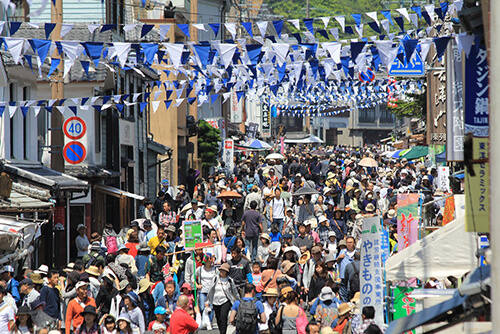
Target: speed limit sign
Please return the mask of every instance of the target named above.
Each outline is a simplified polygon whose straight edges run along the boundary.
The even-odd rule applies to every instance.
[[[73,117],[67,118],[63,126],[63,131],[66,136],[70,139],[74,140],[82,138],[85,135],[86,131],[86,124],[82,118],[78,117]]]

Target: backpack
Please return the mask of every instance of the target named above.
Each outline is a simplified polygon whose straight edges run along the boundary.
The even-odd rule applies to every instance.
[[[95,253],[94,251],[94,255],[91,253],[89,254],[90,258],[85,264],[85,269],[89,269],[89,267],[95,265],[97,263],[99,255],[99,253]]]
[[[118,243],[116,237],[117,236],[106,236],[105,239],[105,245],[109,254],[115,254],[118,250]]]
[[[281,334],[282,332],[283,323],[284,322],[280,321],[277,326],[275,322],[277,315],[278,311],[279,313],[279,308],[277,311],[273,311],[269,316],[268,324],[269,328],[269,332],[272,334]],[[284,306],[280,307],[281,308]]]
[[[237,313],[236,318],[236,329],[240,334],[253,333],[256,331],[257,327],[258,315],[258,311],[254,300],[248,301],[241,300]]]
[[[349,278],[350,287],[350,291],[354,293],[360,291],[360,275],[359,277],[360,271],[359,269],[354,263],[352,264],[355,269],[355,272],[353,276]]]

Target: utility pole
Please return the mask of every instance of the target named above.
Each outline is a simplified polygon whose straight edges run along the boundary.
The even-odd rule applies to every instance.
[[[311,132],[311,124],[310,126],[311,120],[311,116],[306,116],[305,119],[305,132],[308,134],[312,133]],[[306,18],[309,19],[310,15],[310,0],[306,0]]]
[[[51,168],[64,173],[64,162],[63,155],[64,137],[62,129],[63,123],[63,117],[59,111],[55,111],[51,113],[51,131],[50,135],[51,141]],[[64,98],[64,85],[63,80],[64,66],[64,62],[62,54],[58,56],[61,58],[57,73],[54,73],[51,80],[51,98],[54,99],[60,100]],[[51,22],[57,24],[51,35],[54,42],[60,40],[60,34],[61,24],[63,21],[63,9],[62,0],[56,0],[54,5],[51,0]],[[53,53],[57,53],[56,49]],[[55,103],[59,104],[59,100]]]
[[[306,18],[309,18],[310,16],[310,0],[306,0]]]
[[[191,165],[190,168],[197,169],[201,170],[201,166],[197,166],[198,158],[198,136],[194,136],[192,137],[188,137],[189,142],[193,143],[194,147],[194,153],[192,153]],[[191,24],[198,23],[198,0],[191,0],[190,9],[191,14],[190,17]],[[188,104],[188,115],[193,116],[198,122],[198,107],[196,103],[194,103],[191,105]],[[190,32],[191,40],[196,43],[198,40],[198,29],[191,25],[190,29],[192,30]]]

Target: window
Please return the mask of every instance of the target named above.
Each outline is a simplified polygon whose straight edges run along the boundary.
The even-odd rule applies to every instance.
[[[382,104],[384,105],[380,105],[380,123],[384,123],[391,124],[393,123],[393,115],[390,111],[387,106],[387,104]]]
[[[359,109],[359,122],[362,123],[373,123],[376,121],[375,112],[375,108],[361,108],[363,109]]]

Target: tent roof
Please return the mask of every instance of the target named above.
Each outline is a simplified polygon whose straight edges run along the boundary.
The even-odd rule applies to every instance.
[[[386,263],[386,276],[388,281],[392,281],[407,280],[414,277],[424,281],[432,277],[442,280],[448,276],[460,277],[467,272],[477,267],[477,260],[475,253],[478,247],[478,242],[476,234],[465,232],[465,217],[462,216],[429,235],[402,251],[389,258]]]

